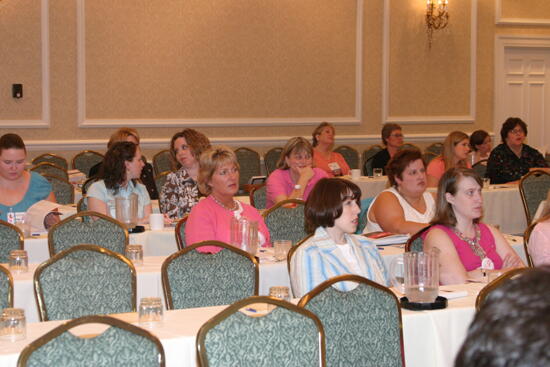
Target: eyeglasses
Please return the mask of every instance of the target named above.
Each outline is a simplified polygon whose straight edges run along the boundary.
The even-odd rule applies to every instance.
[[[524,133],[523,129],[519,128],[520,129],[514,129],[509,131],[509,133],[511,133],[515,135],[523,135]]]

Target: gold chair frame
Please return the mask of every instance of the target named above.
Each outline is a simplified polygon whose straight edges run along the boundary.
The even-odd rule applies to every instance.
[[[405,252],[409,252],[411,251],[411,247],[413,243],[416,239],[420,237],[428,230],[433,226],[431,225],[427,225],[427,226],[418,231],[411,236],[407,241],[405,245]]]
[[[258,190],[265,187],[266,185],[266,183],[262,183],[264,184],[256,185],[251,185],[251,187],[249,191],[249,199],[250,205],[257,209],[255,204],[254,197],[254,193]]]
[[[298,206],[302,205],[302,209],[305,204],[305,201],[300,199],[287,199],[277,203],[270,208],[266,210],[262,213],[263,218],[265,219],[272,212],[283,206],[290,204],[295,204]],[[294,209],[298,209],[296,208],[291,208]]]
[[[47,157],[52,157],[58,159],[59,159],[65,162],[66,168],[62,167],[57,164],[56,165],[68,171],[69,163],[66,158],[54,153],[44,153],[34,158],[31,162],[32,166],[42,162],[46,162],[53,163],[48,160],[40,161],[39,161],[39,159]],[[38,161],[40,162],[36,163]]]
[[[550,220],[550,214],[549,214],[530,224],[525,231],[523,236],[524,240],[523,242],[524,250],[528,264],[529,267],[534,267],[534,264],[531,256],[529,251],[528,244],[532,232],[536,225],[541,222],[548,220]]]
[[[23,233],[17,226],[10,223],[6,221],[0,220],[0,225],[8,227],[17,232],[19,236],[19,247],[22,251],[24,248],[24,235]]]
[[[505,282],[508,280],[524,273],[532,269],[528,267],[524,267],[522,268],[518,268],[512,269],[506,272],[498,277],[481,289],[476,298],[475,308],[478,313],[488,295],[493,291],[501,286],[503,282]]]
[[[136,270],[132,262],[122,255],[97,245],[89,244],[82,244],[74,246],[55,255],[46,261],[40,264],[36,269],[33,276],[33,281],[35,298],[38,306],[40,321],[49,321],[43,293],[39,280],[41,274],[47,267],[64,258],[71,253],[84,250],[98,252],[114,258],[121,261],[127,265],[130,271],[133,297],[132,298],[132,312],[136,312],[136,300],[137,296],[136,275]]]
[[[530,225],[532,221],[531,215],[528,207],[527,200],[525,195],[525,191],[523,186],[523,182],[530,177],[534,175],[545,175],[550,176],[550,174],[547,172],[541,169],[536,169],[529,172],[520,179],[519,184],[519,190],[521,197],[524,210],[526,217],[527,224]]]
[[[4,267],[5,266],[0,265],[0,273],[4,273],[6,276],[8,280],[8,307],[13,307],[14,295],[14,289],[13,278],[9,270]]]
[[[67,180],[58,176],[53,175],[49,174],[43,174],[41,175],[45,178],[50,182],[51,182],[51,179],[60,181],[69,185],[72,189],[70,192],[70,202],[73,203],[74,203],[75,193],[74,194],[74,189],[71,183]]]
[[[197,357],[199,366],[204,367],[208,367],[208,362],[205,343],[206,336],[209,331],[221,322],[241,309],[246,307],[252,304],[263,303],[285,308],[305,316],[313,320],[317,327],[319,336],[319,344],[321,364],[322,367],[326,366],[326,358],[325,335],[324,329],[320,320],[315,314],[308,310],[285,301],[276,298],[265,296],[253,296],[248,298],[238,301],[229,306],[203,324],[198,332],[196,341]]]
[[[32,353],[50,341],[58,337],[65,332],[75,327],[85,324],[104,324],[116,327],[147,338],[155,344],[159,353],[159,367],[165,367],[165,354],[164,349],[159,339],[151,333],[144,329],[110,316],[100,315],[92,315],[90,316],[85,316],[68,321],[53,329],[29,344],[21,351],[17,364],[18,367],[25,367]]]
[[[155,176],[161,173],[166,171],[157,172],[157,168],[156,161],[157,157],[159,157],[168,154],[171,168],[170,172],[175,171],[176,171],[177,167],[177,163],[175,162],[171,152],[167,149],[165,149],[160,151],[155,154],[154,155],[152,159],[153,173],[154,171]]]
[[[196,243],[186,247],[178,252],[172,254],[165,259],[161,267],[161,271],[162,285],[166,303],[166,307],[169,311],[174,309],[172,296],[171,293],[171,288],[168,277],[168,271],[167,269],[171,262],[175,259],[201,247],[208,246],[216,246],[226,250],[228,250],[247,258],[252,262],[254,269],[255,282],[254,291],[254,295],[258,295],[259,289],[259,259],[247,252],[221,241],[210,240]],[[206,253],[203,255],[207,256],[212,255]]]
[[[41,162],[29,168],[29,171],[36,171],[38,170],[42,167],[52,167],[56,169],[60,170],[66,174],[63,177],[55,175],[50,174],[52,173],[42,172],[36,172],[42,175],[47,174],[51,176],[55,176],[63,179],[68,181],[69,175],[68,176],[68,171],[62,167],[50,162]]]
[[[180,219],[176,225],[175,230],[176,241],[178,249],[178,252],[182,250],[186,247],[183,240],[181,236],[181,227],[187,222],[189,215],[187,214],[182,218]]]

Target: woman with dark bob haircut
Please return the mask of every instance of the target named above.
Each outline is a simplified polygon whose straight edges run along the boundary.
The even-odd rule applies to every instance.
[[[527,136],[527,126],[525,122],[517,117],[509,117],[503,124],[500,133],[502,141],[491,153],[489,157],[487,166],[486,177],[490,178],[492,184],[515,183],[532,169],[549,167],[542,154],[535,149],[524,143]]]
[[[435,216],[432,222],[433,226],[425,233],[424,251],[428,252],[435,247],[441,251],[439,259],[441,284],[459,284],[466,283],[469,278],[481,280],[485,273],[494,269],[504,269],[524,266],[521,260],[507,242],[498,229],[481,222],[483,210],[482,185],[481,179],[472,169],[452,168],[445,172],[439,183]]]
[[[95,182],[91,185],[87,193],[88,205],[89,209],[112,217],[116,217],[115,197],[119,196],[128,197],[134,193],[138,195],[138,216],[139,222],[144,223],[148,221],[151,210],[151,203],[149,195],[145,186],[138,181],[142,171],[144,164],[139,146],[131,142],[125,142],[114,143],[106,153],[103,164],[103,179]]]
[[[488,159],[489,156],[492,149],[492,143],[491,136],[484,130],[475,130],[470,136],[469,144],[472,151],[472,159],[471,163],[473,165],[480,161]]]
[[[344,274],[354,274],[362,276],[386,286],[388,282],[387,270],[375,245],[366,238],[362,236],[354,234],[358,224],[358,216],[360,212],[360,200],[361,192],[357,185],[347,180],[336,178],[323,178],[317,183],[306,202],[305,209],[306,224],[310,231],[315,231],[313,235],[297,248],[290,265],[293,292],[295,297],[300,297],[327,279]],[[342,291],[347,291],[353,289],[353,283],[345,282],[335,286]]]
[[[435,211],[435,200],[431,193],[426,192],[427,183],[426,168],[420,152],[416,150],[400,150],[388,163],[386,170],[391,187],[378,194],[367,212],[367,225],[364,231],[366,233],[381,231],[404,234],[415,233],[426,226],[432,218]]]

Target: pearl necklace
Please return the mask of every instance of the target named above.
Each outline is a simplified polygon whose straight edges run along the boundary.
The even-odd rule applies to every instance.
[[[216,203],[225,209],[230,211],[234,211],[238,209],[238,205],[236,201],[233,198],[233,206],[231,207],[229,207],[224,204],[217,199],[214,195],[210,195]]]

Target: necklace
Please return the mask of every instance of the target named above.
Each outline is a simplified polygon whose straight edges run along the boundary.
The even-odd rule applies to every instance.
[[[486,257],[486,253],[480,244],[480,230],[478,225],[475,225],[475,236],[473,239],[465,236],[459,231],[455,228],[453,228],[453,231],[460,239],[468,244],[476,256],[477,256],[481,259],[487,258]]]
[[[233,199],[233,203],[232,207],[229,207],[224,204],[217,199],[214,195],[210,195],[217,204],[221,206],[225,209],[230,211],[234,211],[238,209],[238,205],[236,201],[234,200]]]

